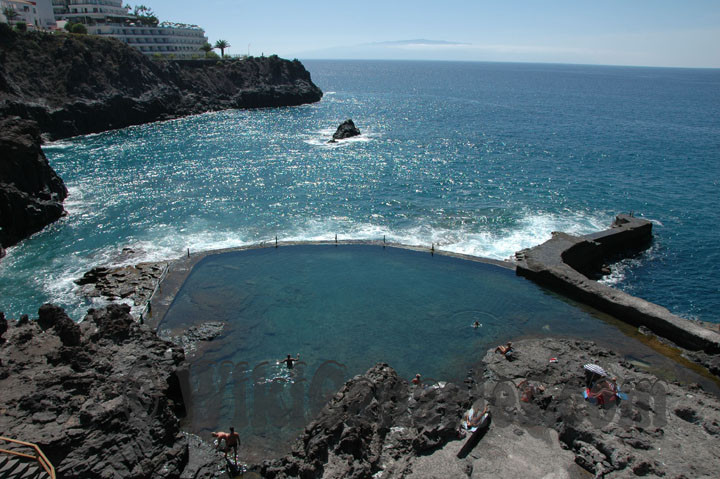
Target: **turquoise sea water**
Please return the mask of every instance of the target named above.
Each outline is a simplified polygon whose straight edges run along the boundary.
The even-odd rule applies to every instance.
[[[70,188],[67,217],[14,248],[0,264],[0,309],[12,317],[35,312],[45,300],[61,303],[79,320],[89,305],[77,298],[72,281],[93,266],[177,257],[189,248],[193,251],[248,244],[277,237],[281,239],[381,238],[501,259],[547,239],[553,230],[586,233],[606,227],[617,212],[631,211],[656,221],[653,249],[617,270],[607,281],[684,316],[717,322],[720,304],[718,183],[720,179],[720,70],[704,70],[478,63],[307,61],[313,80],[327,93],[321,103],[295,108],[213,113],[56,142],[45,146],[46,155]],[[364,134],[358,139],[330,146],[325,143],[338,123],[351,116]],[[137,252],[130,259],[120,254],[124,246]]]

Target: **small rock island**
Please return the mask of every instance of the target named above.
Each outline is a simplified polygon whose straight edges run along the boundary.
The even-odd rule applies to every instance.
[[[345,139],[361,135],[360,131],[355,125],[352,119],[348,119],[339,125],[337,129],[329,143],[334,143],[338,140]]]

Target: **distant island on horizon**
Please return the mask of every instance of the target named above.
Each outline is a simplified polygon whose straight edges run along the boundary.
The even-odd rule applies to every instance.
[[[616,63],[590,62],[579,57],[577,61],[568,62],[562,61],[540,61],[523,56],[517,47],[506,45],[481,45],[468,42],[419,38],[420,39],[391,40],[322,48],[313,50],[299,51],[286,56],[309,60],[344,60],[383,61],[387,60],[406,61],[434,61],[527,64],[576,65],[620,67],[696,69],[720,70],[720,66],[690,66]]]

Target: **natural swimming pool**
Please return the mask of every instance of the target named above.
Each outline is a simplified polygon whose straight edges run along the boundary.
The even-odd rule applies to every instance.
[[[257,451],[277,451],[291,440],[346,380],[380,362],[386,362],[408,379],[420,372],[425,380],[462,381],[471,367],[479,362],[487,349],[514,337],[535,335],[572,336],[608,340],[619,335],[618,330],[570,302],[515,275],[513,271],[490,264],[400,248],[371,245],[299,245],[286,247],[251,249],[207,256],[197,263],[173,301],[158,329],[161,335],[175,335],[186,328],[207,321],[222,321],[226,326],[221,336],[206,344],[190,364],[191,403],[185,429],[209,437],[209,432],[235,426],[246,444]],[[288,354],[300,354],[300,362],[291,370],[276,363]]]

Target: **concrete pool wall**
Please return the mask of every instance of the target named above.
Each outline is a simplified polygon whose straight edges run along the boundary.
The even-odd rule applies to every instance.
[[[563,233],[553,233],[553,237],[545,243],[517,253],[517,274],[532,280],[571,298],[605,312],[622,321],[637,327],[642,326],[686,349],[713,354],[720,354],[720,334],[697,323],[675,315],[665,308],[593,280],[588,277],[601,263],[609,258],[628,251],[635,252],[646,248],[652,240],[652,222],[629,215],[619,215],[608,230],[578,237]]]

